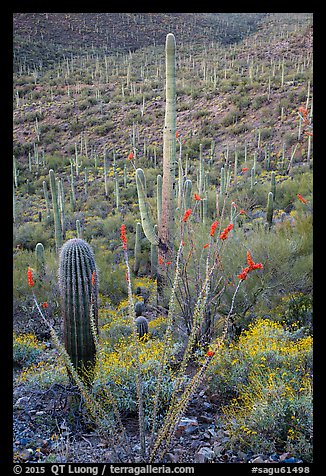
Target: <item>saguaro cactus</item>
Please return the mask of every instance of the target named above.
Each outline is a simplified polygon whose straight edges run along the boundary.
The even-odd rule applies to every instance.
[[[91,312],[96,333],[98,329],[98,275],[94,256],[93,252],[88,243],[81,239],[74,238],[67,241],[61,248],[59,262],[59,286],[60,290],[64,329],[64,344],[74,366],[79,374],[86,382],[90,382],[92,378],[92,374],[96,360],[96,350],[93,338]]]
[[[166,38],[166,98],[165,119],[163,135],[163,169],[162,192],[162,214],[161,221],[158,225],[159,229],[159,252],[164,262],[172,260],[173,244],[173,214],[174,210],[173,197],[173,184],[175,175],[174,170],[174,165],[176,161],[176,69],[175,46],[175,38],[173,34],[169,33]]]
[[[276,175],[274,171],[272,171],[271,174],[271,190],[269,190],[273,193],[273,197],[275,201],[276,193]]]
[[[173,186],[175,177],[175,173],[174,169],[176,160],[176,70],[175,47],[175,39],[173,34],[169,33],[166,38],[166,97],[165,120],[163,134],[163,167],[162,190],[162,205],[158,207],[160,218],[158,225],[158,235],[156,234],[150,212],[147,200],[145,175],[140,167],[136,171],[136,181],[141,219],[142,225],[145,235],[152,245],[158,245],[159,254],[163,263],[173,260],[173,241],[174,195]],[[166,268],[159,265],[157,274],[158,296],[158,300],[160,304],[166,305],[163,296],[164,286],[166,282]]]
[[[134,255],[134,272],[137,276],[139,269],[140,264],[141,244],[141,223],[137,221],[136,228],[135,242]]]
[[[143,171],[140,167],[136,171],[136,182],[141,220],[143,230],[146,237],[150,242],[157,245],[159,241],[157,235],[154,231],[154,228],[151,214],[149,208],[147,198],[146,179]]]
[[[57,187],[54,173],[53,169],[49,169],[50,184],[51,192],[54,217],[55,235],[55,243],[57,252],[62,245],[62,233],[61,224],[60,213],[57,194]]]
[[[45,264],[44,251],[44,247],[42,243],[37,243],[35,249],[36,263],[36,267],[37,273],[39,278],[42,279],[45,273]]]
[[[272,224],[273,214],[273,205],[274,207],[273,200],[274,202],[273,193],[269,191],[268,196],[267,205],[266,220],[269,228],[271,228]]]
[[[49,201],[47,185],[46,181],[43,181],[43,190],[45,199],[47,215],[47,220],[49,221],[51,216],[50,207],[50,201]]]
[[[184,196],[185,208],[186,210],[191,208],[192,194],[192,181],[189,179],[187,179],[184,184]]]

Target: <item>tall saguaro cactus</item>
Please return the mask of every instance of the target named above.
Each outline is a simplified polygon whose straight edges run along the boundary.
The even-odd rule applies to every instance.
[[[54,215],[55,237],[55,243],[57,252],[62,245],[62,232],[60,214],[57,190],[57,186],[53,169],[50,169],[49,172],[50,184],[52,199],[53,211]]]
[[[160,251],[163,259],[167,259],[171,257],[173,238],[173,213],[174,209],[173,204],[174,165],[176,160],[176,70],[175,47],[175,38],[173,34],[169,33],[166,38],[166,98],[165,119],[163,135],[163,169],[162,192],[162,217],[159,225]]]
[[[158,225],[159,245],[159,254],[163,262],[173,261],[173,218],[174,220],[173,185],[175,176],[174,167],[176,159],[176,57],[175,53],[176,49],[175,38],[173,34],[169,33],[166,38],[165,52],[166,56],[166,96],[165,119],[163,134],[163,169],[162,192],[162,210],[161,221]],[[163,290],[164,288],[166,268],[158,266],[158,298],[163,304]]]
[[[165,120],[163,134],[163,167],[162,188],[160,178],[158,178],[158,233],[156,233],[151,215],[147,198],[145,176],[143,170],[139,168],[136,171],[136,181],[139,205],[142,227],[146,237],[154,247],[158,245],[158,255],[163,266],[159,265],[157,268],[157,278],[158,304],[165,306],[167,305],[164,295],[164,290],[167,279],[165,262],[173,261],[173,231],[174,209],[174,192],[173,188],[175,176],[176,148],[176,70],[175,47],[175,38],[173,34],[169,33],[166,38],[166,97]]]
[[[59,282],[64,328],[64,344],[74,366],[83,379],[88,383],[92,378],[92,373],[96,360],[96,349],[93,336],[93,331],[98,332],[98,280],[95,260],[93,252],[88,243],[81,239],[74,238],[67,241],[61,248],[59,262]]]

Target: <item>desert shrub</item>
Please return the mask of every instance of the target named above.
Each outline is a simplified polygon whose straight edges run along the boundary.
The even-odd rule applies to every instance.
[[[13,333],[13,361],[14,365],[21,367],[31,365],[37,362],[41,356],[44,349],[45,349],[45,345],[36,338],[35,335],[29,333],[21,334]]]
[[[163,342],[152,338],[146,339],[141,339],[137,344],[133,341],[133,337],[129,336],[124,339],[112,349],[107,350],[103,343],[103,355],[102,364],[99,376],[95,379],[94,386],[94,390],[96,393],[101,391],[102,382],[106,382],[110,384],[110,389],[118,404],[120,411],[124,413],[136,413],[137,409],[136,372],[137,372],[135,344],[138,345],[138,350],[142,376],[144,396],[145,422],[149,423],[149,418],[153,408],[153,398],[156,388],[158,376],[157,370],[163,350]],[[169,402],[173,388],[173,374],[171,368],[167,366],[163,371],[164,372],[162,389],[159,397],[159,404],[162,414]]]
[[[226,114],[221,121],[221,124],[226,127],[230,126],[230,125],[234,124],[241,118],[243,114],[239,109],[234,108]]]
[[[256,96],[252,101],[252,108],[255,110],[259,109],[267,100],[267,96],[265,95],[259,95],[261,96]]]
[[[307,332],[312,332],[312,319],[313,305],[312,296],[309,294],[305,294],[301,292],[294,292],[281,297],[279,304],[269,311],[269,317],[276,321],[282,322],[287,329],[295,330],[299,335]]]
[[[39,362],[31,364],[30,366],[25,368],[21,373],[18,378],[18,382],[21,383],[27,384],[30,386],[39,388],[43,389],[47,389],[53,386],[54,384],[67,385],[69,384],[69,379],[68,374],[66,368],[63,363],[59,360],[54,361],[46,360],[40,360]]]
[[[95,126],[93,130],[95,134],[99,135],[100,136],[104,136],[110,132],[115,126],[113,121],[107,121],[106,123],[101,125]]]
[[[230,437],[227,447],[260,453],[272,453],[278,451],[289,451],[308,462],[312,460],[312,340],[310,336],[296,339],[278,323],[265,319],[259,319],[250,325],[248,330],[243,332],[238,341],[225,346],[217,357],[214,367],[209,374],[209,386],[211,393],[222,392],[224,398],[229,400],[222,409],[222,425],[230,431]]]
[[[291,226],[287,221],[279,224],[277,228],[269,231],[263,226],[257,226],[244,236],[241,229],[235,231],[221,257],[221,262],[225,275],[229,277],[230,281],[234,280],[235,273],[239,273],[245,265],[245,259],[246,249],[249,249],[255,262],[261,262],[264,268],[261,272],[257,272],[249,276],[246,281],[240,288],[237,297],[234,316],[232,320],[237,334],[256,316],[260,314],[261,307],[270,309],[279,302],[279,296],[295,292],[310,294],[312,289],[312,227],[311,216],[302,214]],[[233,290],[232,286],[226,288],[220,311],[226,312],[230,305]],[[297,230],[302,230],[301,234]]]
[[[45,228],[42,223],[27,222],[23,224],[19,227],[14,230],[13,243],[14,248],[19,245],[23,248],[30,250],[33,250],[38,242],[41,242],[45,246],[51,243],[52,234],[51,231]]]

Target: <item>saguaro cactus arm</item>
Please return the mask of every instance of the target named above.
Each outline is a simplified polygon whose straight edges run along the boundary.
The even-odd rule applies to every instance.
[[[141,220],[143,230],[146,237],[152,244],[158,244],[159,242],[158,237],[154,230],[153,222],[149,208],[146,191],[146,181],[144,173],[142,169],[138,168],[136,171],[136,182],[138,197]]]

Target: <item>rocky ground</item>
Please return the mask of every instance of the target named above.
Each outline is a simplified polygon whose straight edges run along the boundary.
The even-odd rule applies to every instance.
[[[91,463],[119,462],[118,457],[124,454],[124,450],[118,447],[116,454],[105,439],[101,438],[94,428],[88,427],[85,423],[73,424],[69,423],[71,416],[67,406],[68,391],[66,387],[56,384],[46,391],[37,390],[27,393],[27,386],[20,386],[15,389],[14,396],[14,440],[13,444],[14,462]],[[290,453],[256,454],[252,452],[232,451],[225,448],[229,438],[229,432],[218,427],[216,421],[218,405],[213,396],[209,396],[203,388],[192,400],[187,412],[179,421],[170,449],[162,462],[167,463],[302,463],[302,460],[293,457]],[[124,423],[129,437],[135,463],[140,461],[136,417],[124,417]],[[123,463],[130,461],[123,459]]]

